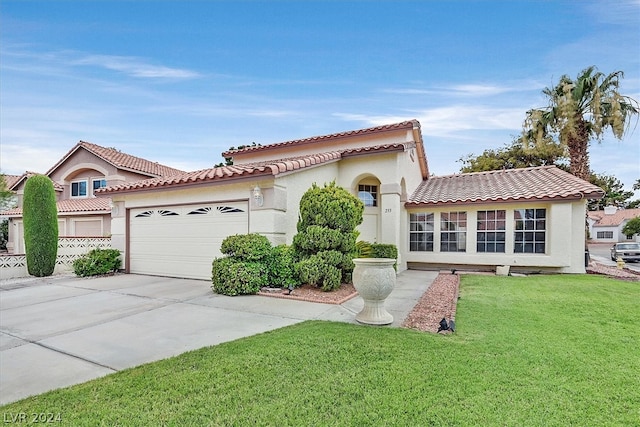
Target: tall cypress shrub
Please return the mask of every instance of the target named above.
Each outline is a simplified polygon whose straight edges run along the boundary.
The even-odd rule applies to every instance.
[[[56,199],[55,192],[52,181],[47,177],[42,175],[34,175],[26,181],[24,189],[23,209],[24,235],[28,274],[38,277],[50,276],[54,272],[58,245],[58,229]]]

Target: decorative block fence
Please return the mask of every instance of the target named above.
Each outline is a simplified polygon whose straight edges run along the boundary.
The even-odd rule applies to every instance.
[[[60,237],[58,240],[58,250],[54,274],[66,273],[72,271],[72,266],[74,261],[94,248],[98,248],[102,249],[111,248],[111,237]],[[22,254],[0,254],[0,279],[7,279],[23,277],[28,277],[26,261],[26,255]]]

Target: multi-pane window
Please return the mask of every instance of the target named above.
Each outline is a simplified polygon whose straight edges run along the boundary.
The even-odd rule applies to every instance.
[[[506,227],[506,210],[487,210],[487,211],[477,211],[477,252],[494,252],[505,253]]]
[[[427,213],[421,212],[419,213],[410,213],[410,235],[409,237],[410,251],[433,251],[434,227],[434,213]]]
[[[95,179],[92,181],[92,185],[93,191],[107,186],[106,181],[106,179]]]
[[[363,202],[366,207],[377,207],[377,199],[378,189],[377,185],[361,184],[358,187],[358,198]]]
[[[71,196],[74,197],[86,197],[87,195],[87,182],[88,181],[85,180],[81,181],[76,181],[71,183]]]
[[[441,214],[440,225],[441,235],[440,252],[466,252],[466,246],[467,212],[443,212]]]
[[[541,254],[545,253],[546,225],[546,209],[518,209],[514,211],[515,228],[514,237],[514,253],[534,253]]]
[[[597,238],[600,239],[613,239],[613,231],[598,231],[597,234]]]

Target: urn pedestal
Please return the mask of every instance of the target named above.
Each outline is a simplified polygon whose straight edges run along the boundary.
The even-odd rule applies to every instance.
[[[387,298],[395,286],[396,280],[396,272],[394,267],[395,259],[385,258],[357,258],[353,260],[355,267],[353,274],[353,284],[355,288],[364,301],[364,307],[356,316],[357,321],[364,324],[377,325],[386,325],[393,323],[393,316],[387,312],[384,306],[385,299]]]

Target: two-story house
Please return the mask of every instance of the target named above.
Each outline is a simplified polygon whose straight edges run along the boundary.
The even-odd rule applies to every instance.
[[[111,213],[112,203],[110,198],[96,198],[93,192],[100,188],[153,178],[167,177],[185,172],[164,165],[121,152],[117,149],[104,147],[84,141],[80,141],[45,173],[52,181],[56,192],[58,216],[59,236],[64,237],[98,237],[111,235]],[[16,194],[18,207],[0,213],[0,215],[9,219],[9,234],[7,246],[8,253],[19,254],[24,253],[22,206],[25,181],[35,173],[27,172],[21,176],[7,179],[8,189]]]

